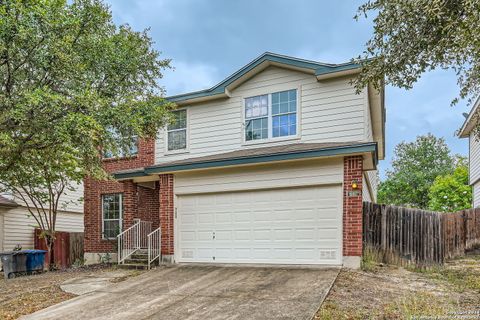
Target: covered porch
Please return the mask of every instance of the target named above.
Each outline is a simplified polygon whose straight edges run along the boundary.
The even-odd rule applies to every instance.
[[[168,261],[168,257],[174,253],[169,251],[169,245],[170,239],[173,243],[173,237],[169,236],[170,232],[173,231],[173,221],[171,221],[170,216],[161,213],[170,207],[173,211],[173,197],[168,197],[169,181],[173,185],[173,178],[164,177],[163,179],[159,176],[157,181],[139,182],[135,182],[132,180],[126,180],[119,182],[123,186],[122,213],[123,211],[121,231],[117,237],[117,260],[119,264],[124,264],[134,266],[148,265],[149,269],[152,264],[157,264],[161,262],[162,256]],[[160,210],[162,206],[165,210]]]

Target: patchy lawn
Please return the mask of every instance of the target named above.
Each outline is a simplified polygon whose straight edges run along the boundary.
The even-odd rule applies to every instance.
[[[21,316],[32,313],[50,306],[75,297],[74,294],[64,292],[60,289],[60,285],[66,280],[90,274],[96,275],[110,272],[116,270],[116,266],[100,265],[94,265],[77,268],[73,268],[61,271],[48,272],[36,275],[18,277],[7,281],[3,279],[3,273],[0,273],[0,318],[5,320],[16,319]],[[117,282],[125,280],[129,277],[124,275],[120,278],[112,278],[112,282]],[[140,271],[130,273],[131,277],[140,274]]]
[[[329,320],[338,319],[346,319],[350,320],[361,319],[409,319],[414,316],[448,316],[453,317],[461,312],[470,312],[470,319],[480,319],[480,255],[472,255],[464,258],[451,261],[444,267],[426,271],[408,270],[391,266],[369,265],[368,271],[362,271],[342,270],[337,279],[329,295],[316,315],[315,319]]]

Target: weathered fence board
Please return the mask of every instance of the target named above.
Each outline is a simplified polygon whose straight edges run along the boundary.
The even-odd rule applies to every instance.
[[[403,265],[415,265],[419,267],[427,267],[432,265],[443,264],[445,260],[459,256],[464,255],[465,251],[480,245],[480,209],[472,209],[451,213],[441,213],[409,208],[382,205],[365,202],[363,212],[363,237],[364,249],[373,254],[378,260],[388,263]]]
[[[59,268],[64,269],[69,267],[78,259],[82,260],[84,255],[84,234],[76,232],[56,232],[54,247],[54,258],[56,267]],[[35,249],[48,250],[44,239],[41,235],[41,229],[35,229],[34,234],[34,245]],[[48,267],[49,257],[47,253],[45,263]]]

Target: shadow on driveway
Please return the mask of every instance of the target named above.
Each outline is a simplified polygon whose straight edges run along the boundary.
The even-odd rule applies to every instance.
[[[325,298],[339,271],[339,268],[311,268],[195,266],[162,267],[106,288],[80,296],[37,312],[21,319],[82,319],[242,319],[311,319]]]

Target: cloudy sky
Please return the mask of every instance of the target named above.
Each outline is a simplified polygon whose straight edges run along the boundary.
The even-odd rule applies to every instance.
[[[115,22],[121,24],[127,23],[137,30],[148,28],[157,48],[165,58],[171,58],[175,70],[166,72],[161,82],[170,95],[208,88],[220,81],[266,51],[330,63],[345,62],[361,53],[365,44],[372,32],[371,20],[354,21],[353,17],[361,1],[273,0],[105,0],[110,4]],[[387,157],[380,165],[382,175],[389,168],[394,146],[401,141],[411,141],[418,135],[430,132],[445,138],[453,152],[466,155],[468,151],[468,142],[457,138],[453,135],[463,122],[462,113],[470,109],[464,101],[452,108],[449,104],[458,92],[455,75],[448,71],[435,71],[424,76],[413,90],[406,91],[390,87],[386,87],[386,102],[387,116],[386,133]]]

